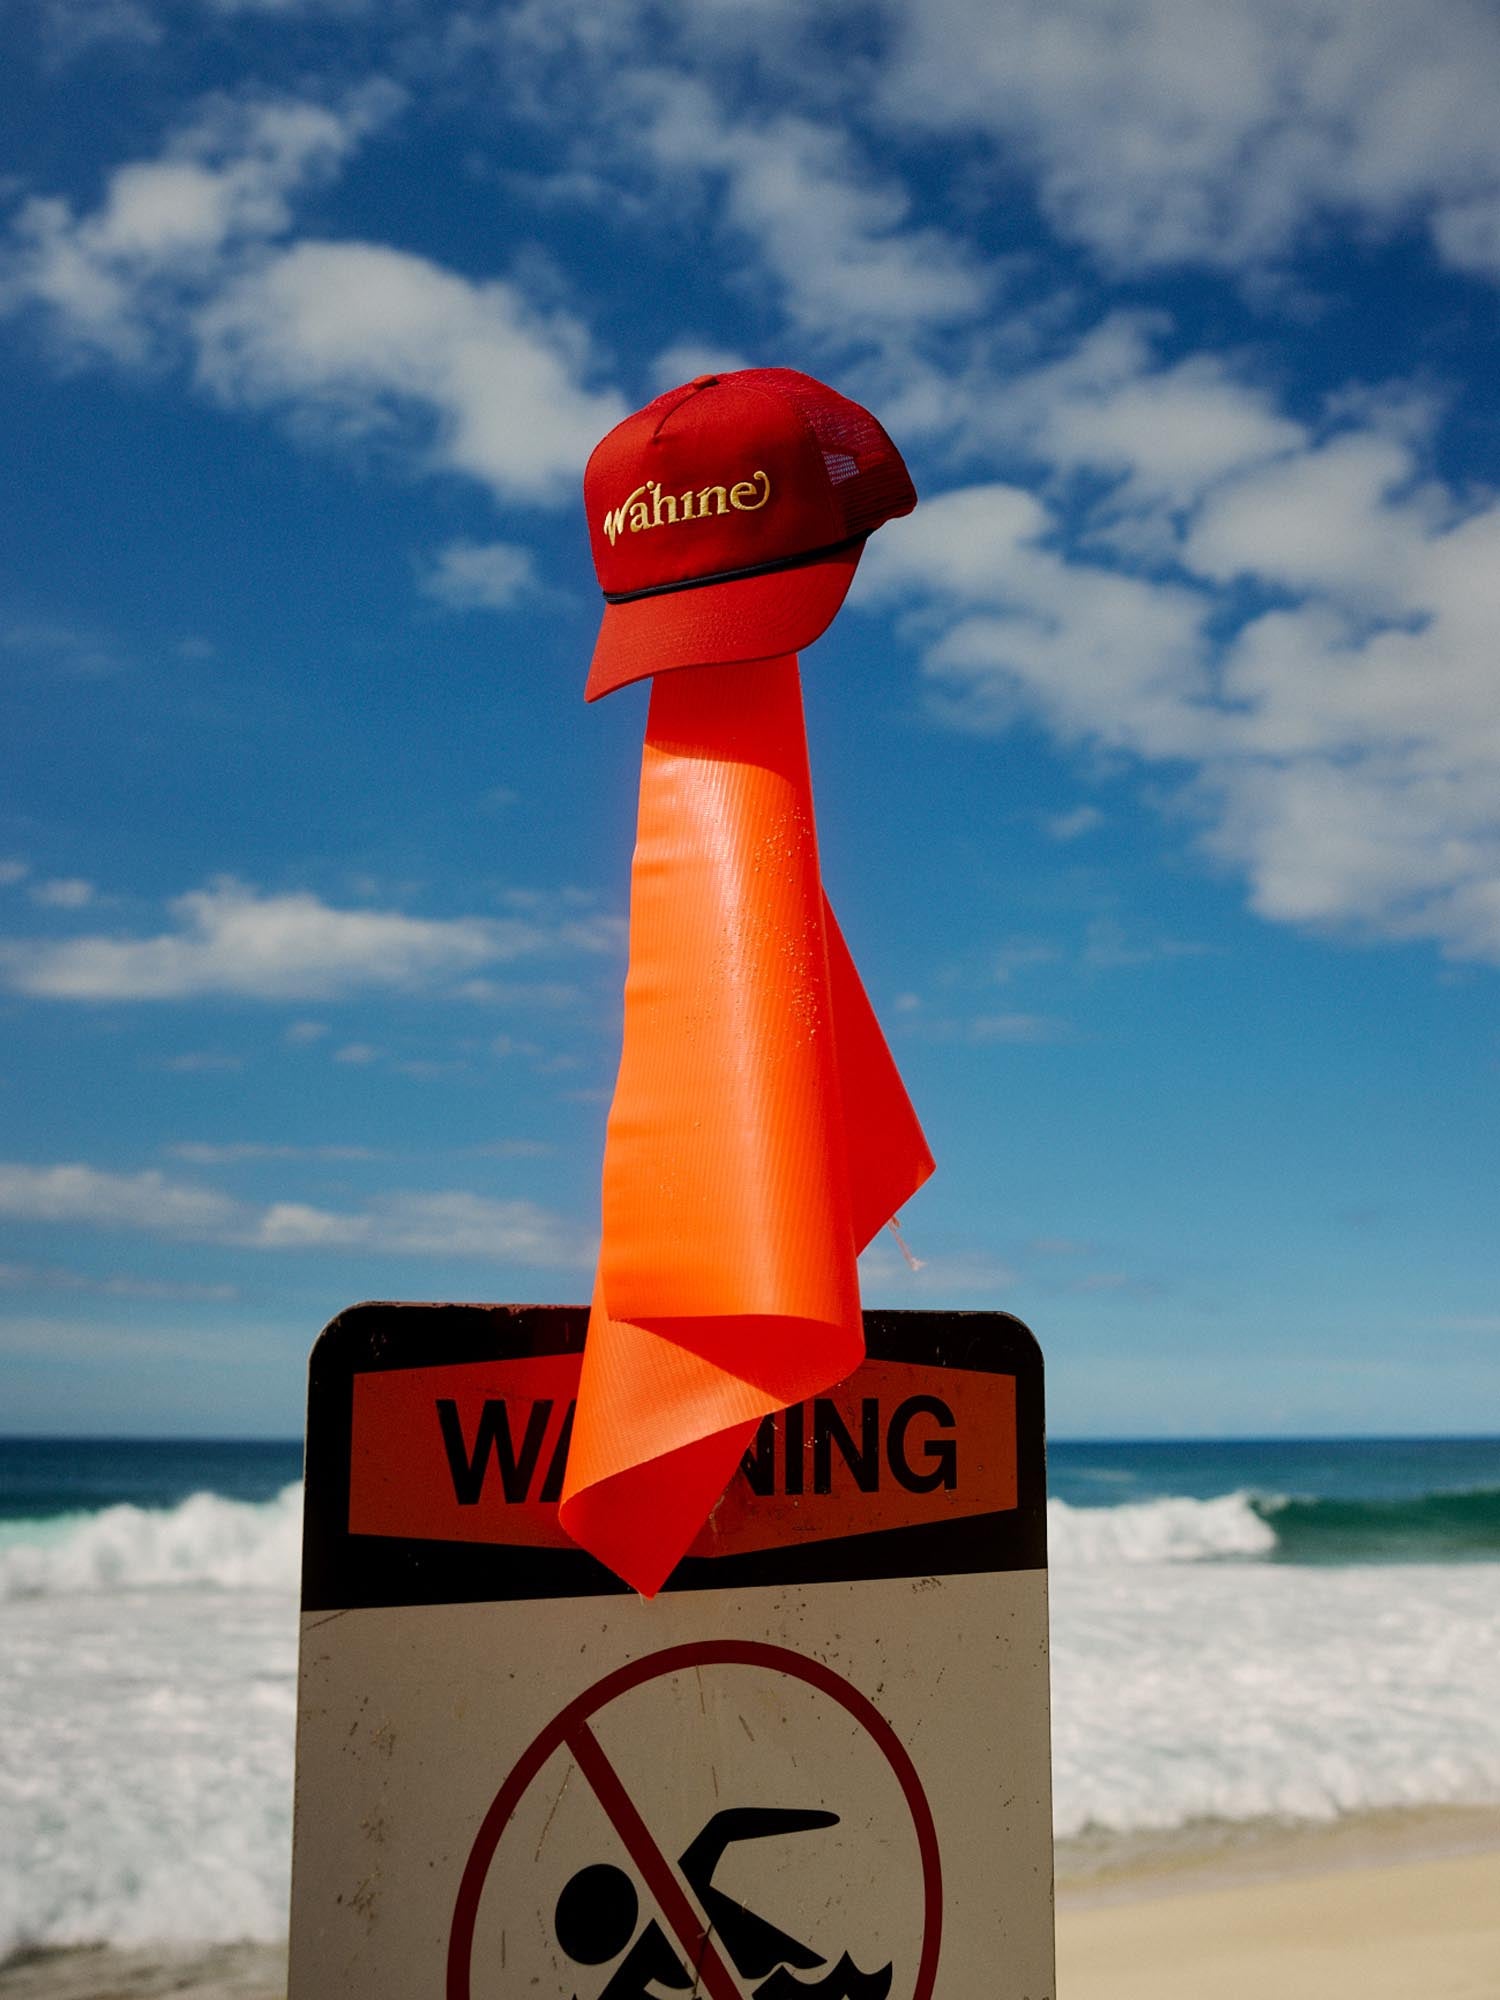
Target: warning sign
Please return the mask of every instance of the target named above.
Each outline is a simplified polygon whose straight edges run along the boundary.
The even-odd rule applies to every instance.
[[[720,2000],[972,2000],[1044,2000],[1053,1993],[1041,1361],[1026,1329],[1006,1315],[868,1314],[866,1366],[836,1391],[766,1422],[722,1503],[660,1597],[645,1603],[556,1531],[585,1314],[581,1309],[374,1305],[340,1316],[314,1351],[310,1401],[290,2000],[494,2000],[511,1993],[574,2000],[663,2000],[675,1991]]]

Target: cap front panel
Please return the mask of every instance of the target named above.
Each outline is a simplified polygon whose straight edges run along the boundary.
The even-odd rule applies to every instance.
[[[610,596],[733,573],[765,563],[786,561],[843,539],[842,521],[831,499],[822,453],[799,415],[779,396],[729,377],[684,397],[673,406],[665,399],[620,426],[596,451],[586,478],[590,534],[601,587]]]

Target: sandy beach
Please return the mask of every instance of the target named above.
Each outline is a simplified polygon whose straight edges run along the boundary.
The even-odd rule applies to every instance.
[[[1162,1860],[1135,1868],[1061,1877],[1057,1918],[1059,2000],[1348,2000],[1492,2000],[1500,1995],[1500,1838],[1492,1815],[1414,1816],[1279,1837],[1227,1855]],[[99,1949],[40,1953],[0,1969],[0,1996],[14,2000],[278,2000],[286,1993],[284,1948],[240,1944],[194,1954]]]
[[[1335,1836],[1317,1869],[1218,1885],[1210,1872],[1188,1884],[1163,1876],[1115,1886],[1102,1901],[1097,1892],[1060,1890],[1058,1912],[1058,1994],[1064,2000],[1299,2000],[1493,2000],[1500,1994],[1500,1846],[1418,1860],[1348,1860]]]
[[[161,2000],[161,1996],[182,1996],[182,2000],[284,2000],[286,1989],[286,1953],[284,1945],[245,1944],[215,1947],[197,1953],[145,1948],[131,1951],[109,1948],[45,1951],[18,1958],[0,1970],[0,1992],[12,2000]]]
[[[1277,2000],[1492,2000],[1500,1991],[1500,1855],[1497,1851],[1411,1863],[1332,1870],[1295,1878],[1159,1896],[1089,1908],[1058,1907],[1058,1993],[1065,2000]]]

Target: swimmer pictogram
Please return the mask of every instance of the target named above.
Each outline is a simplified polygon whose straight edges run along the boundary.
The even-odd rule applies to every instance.
[[[716,1940],[738,1974],[755,1982],[754,2000],[792,2000],[796,1995],[818,1996],[818,2000],[886,2000],[892,1983],[892,1963],[864,1974],[845,1951],[825,1976],[803,1979],[796,1974],[828,1965],[828,1958],[713,1885],[714,1875],[728,1848],[738,1842],[775,1838],[839,1824],[839,1815],[822,1809],[750,1808],[716,1812],[681,1856],[677,1866],[708,1919],[710,1937]],[[580,1965],[595,1966],[618,1961],[595,2000],[648,2000],[651,1981],[680,1990],[692,1987],[702,1967],[688,1964],[654,1918],[639,1929],[639,1899],[629,1875],[611,1863],[592,1863],[580,1869],[564,1887],[555,1911],[555,1933],[566,1954]]]
[[[516,1811],[544,1768],[565,1752],[597,1802],[620,1859],[589,1855],[566,1878],[549,1911],[551,1933],[564,1956],[557,2000],[650,2000],[687,1990],[726,2000],[932,2000],[942,1927],[941,1863],[931,1810],[910,1754],[870,1700],[827,1666],[783,1647],[748,1641],[706,1641],[667,1649],[614,1672],[571,1703],[536,1738],[502,1784],[473,1844],[457,1897],[450,1940],[446,2000],[476,2000],[472,1966],[477,1915],[496,1853]],[[921,1874],[920,1925],[900,1957],[848,1936],[836,1849],[819,1861],[820,1836],[831,1836],[844,1822],[832,1803],[732,1806],[715,1810],[676,1854],[660,1842],[612,1761],[594,1725],[622,1696],[671,1676],[725,1666],[757,1668],[829,1698],[845,1731],[851,1719],[882,1770],[902,1826],[891,1829],[894,1842],[906,1841]],[[827,1871],[817,1937],[800,1934],[723,1885],[725,1860],[748,1847],[783,1849],[796,1874],[812,1879]]]

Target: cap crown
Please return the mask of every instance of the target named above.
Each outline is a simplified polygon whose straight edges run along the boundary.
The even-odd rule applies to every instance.
[[[595,450],[585,473],[584,494],[596,571],[606,598],[702,583],[787,564],[856,540],[915,505],[915,491],[900,455],[880,424],[862,407],[801,372],[771,367],[703,377],[667,392],[615,428]]]

